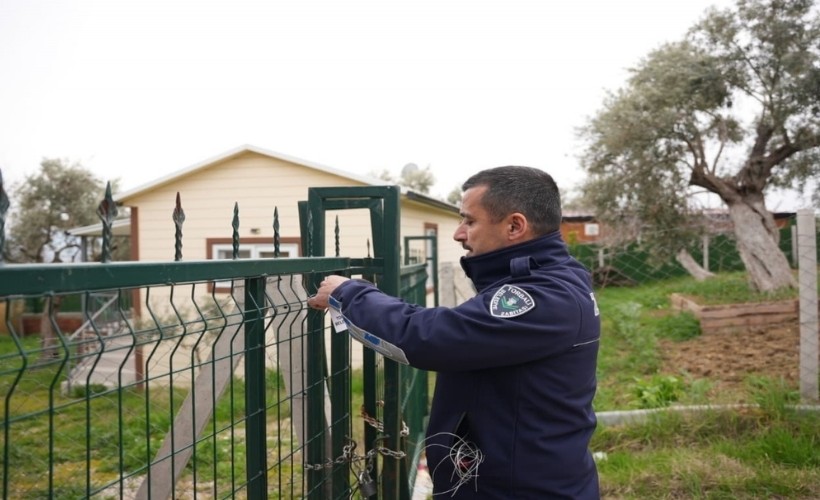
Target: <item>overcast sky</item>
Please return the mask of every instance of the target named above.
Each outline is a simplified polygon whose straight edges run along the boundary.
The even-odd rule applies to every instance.
[[[730,7],[730,0],[569,0],[361,1],[55,0],[0,0],[0,167],[8,184],[36,171],[43,156],[80,162],[105,180],[119,179],[124,191],[245,144],[249,144],[362,175],[388,170],[396,174],[408,163],[431,167],[438,181],[431,194],[444,196],[476,170],[508,163],[541,167],[554,175],[562,188],[572,188],[582,178],[577,159],[580,147],[575,130],[600,108],[606,92],[624,85],[628,69],[661,43],[679,39],[709,6]]]

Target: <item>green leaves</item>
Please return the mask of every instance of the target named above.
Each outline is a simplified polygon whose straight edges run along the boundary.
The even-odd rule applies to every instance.
[[[602,222],[617,228],[618,236],[633,241],[639,238],[662,259],[687,246],[703,229],[698,195],[711,192],[729,206],[745,204],[758,209],[769,186],[807,188],[818,173],[817,160],[820,149],[820,16],[810,0],[739,0],[734,10],[708,10],[703,20],[692,28],[685,39],[656,48],[637,64],[624,88],[610,94],[602,108],[579,133],[587,142],[581,161],[589,176],[581,191]],[[768,272],[776,274],[783,270],[774,262]],[[748,231],[765,230],[765,225]]]
[[[654,375],[648,378],[636,379],[633,388],[633,392],[639,403],[639,408],[659,408],[666,407],[679,400],[681,396],[685,393],[685,381],[678,377],[671,375]]]
[[[11,208],[14,214],[9,232],[9,249],[15,260],[26,262],[49,262],[63,260],[62,253],[77,247],[77,243],[66,237],[65,231],[71,228],[92,224],[98,222],[95,211],[103,193],[104,183],[79,164],[60,159],[43,159],[38,173],[27,177],[14,191]]]

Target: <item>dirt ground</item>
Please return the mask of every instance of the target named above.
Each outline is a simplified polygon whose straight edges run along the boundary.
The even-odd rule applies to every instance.
[[[749,332],[731,333],[715,333],[705,334],[691,340],[680,342],[665,340],[661,341],[663,356],[663,373],[679,374],[684,371],[696,378],[706,378],[713,382],[713,392],[729,393],[742,392],[747,387],[745,381],[749,375],[756,375],[774,379],[784,379],[788,387],[799,388],[799,323],[794,321],[783,324]]]

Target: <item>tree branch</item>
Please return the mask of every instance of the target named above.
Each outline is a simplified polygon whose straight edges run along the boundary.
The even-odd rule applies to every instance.
[[[728,204],[736,201],[740,198],[737,187],[733,181],[725,179],[706,171],[702,168],[693,171],[689,183],[690,185],[699,186],[717,195]]]

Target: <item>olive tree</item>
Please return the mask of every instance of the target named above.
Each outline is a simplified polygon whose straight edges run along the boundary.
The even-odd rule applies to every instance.
[[[428,194],[431,188],[435,183],[435,178],[429,165],[422,169],[413,163],[409,163],[402,168],[399,178],[397,178],[386,169],[379,173],[373,175],[379,179],[405,187],[422,194]]]
[[[28,176],[13,189],[12,217],[9,229],[9,248],[10,260],[37,263],[66,261],[79,250],[79,242],[65,232],[71,228],[100,222],[95,210],[102,199],[105,187],[104,183],[81,165],[61,159],[43,159],[38,172]]]
[[[583,188],[585,196],[605,221],[631,221],[642,229],[642,235],[671,253],[679,253],[697,226],[697,193],[714,193],[725,205],[732,221],[738,250],[754,289],[768,291],[797,285],[787,260],[778,247],[779,232],[766,205],[766,193],[777,186],[805,189],[820,172],[820,16],[811,0],[739,0],[733,9],[711,10],[679,41],[661,46],[641,60],[622,89],[609,94],[601,109],[579,133],[586,141],[581,163],[589,176]]]
[[[12,190],[12,214],[6,247],[9,260],[19,262],[50,263],[72,260],[81,247],[77,238],[66,233],[69,228],[93,224],[100,221],[95,210],[103,198],[104,188],[103,182],[79,164],[60,159],[43,159],[38,172],[28,176]],[[57,338],[49,316],[59,314],[62,302],[62,294],[50,298],[40,320],[40,333],[42,344],[41,358],[47,359],[59,355]]]

